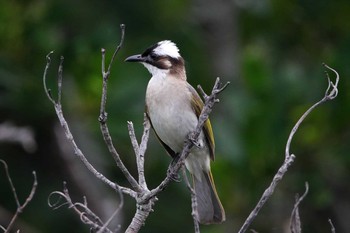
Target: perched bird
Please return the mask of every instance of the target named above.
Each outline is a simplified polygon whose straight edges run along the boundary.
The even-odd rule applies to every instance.
[[[184,60],[180,55],[179,50],[175,44],[168,40],[164,40],[155,44],[147,49],[141,54],[130,56],[124,61],[131,62],[138,62],[144,65],[152,75],[147,87],[146,94],[146,112],[156,135],[168,153],[175,159],[183,149],[184,142],[189,133],[193,132],[197,125],[199,116],[203,107],[203,103],[196,91],[186,80],[186,74]],[[197,220],[202,224],[222,223],[225,219],[225,213],[216,191],[210,167],[210,160],[214,160],[215,155],[214,150],[214,138],[211,125],[208,118],[199,137],[197,145],[193,147],[185,161],[185,165],[193,178],[193,185],[197,201]]]

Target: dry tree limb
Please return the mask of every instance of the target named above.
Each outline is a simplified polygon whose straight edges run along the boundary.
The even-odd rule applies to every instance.
[[[61,101],[62,89],[62,82],[63,78],[62,74],[63,70],[63,63],[64,59],[61,55],[61,60],[58,71],[58,79],[57,83],[58,87],[58,92],[57,101],[52,97],[51,90],[47,88],[46,84],[46,80],[47,72],[49,68],[51,61],[50,55],[54,52],[50,52],[46,57],[47,63],[45,68],[43,77],[44,89],[47,96],[54,106],[57,116],[66,136],[66,137],[72,146],[75,154],[83,163],[91,173],[92,173],[99,179],[108,185],[115,190],[120,190],[124,193],[129,195],[133,197],[136,195],[134,191],[128,188],[121,186],[116,183],[111,181],[102,174],[96,170],[93,166],[87,159],[76,143],[74,138],[71,132],[68,124],[66,120],[63,113]]]
[[[11,178],[7,164],[4,160],[0,160],[0,162],[4,165],[6,176],[8,180],[14,197],[17,207],[16,211],[9,224],[7,227],[7,228],[0,226],[2,230],[4,230],[5,233],[9,233],[11,230],[16,220],[20,213],[22,213],[24,209],[33,198],[35,194],[38,183],[37,180],[36,173],[34,170],[33,173],[34,180],[31,191],[23,204],[21,205],[14,185]]]
[[[141,190],[137,182],[125,166],[113,144],[112,139],[109,132],[107,124],[107,117],[108,115],[105,109],[107,100],[107,93],[108,81],[110,74],[112,65],[114,61],[116,56],[120,50],[123,44],[125,35],[125,24],[120,24],[121,32],[121,37],[120,42],[115,50],[111,59],[108,66],[107,70],[106,72],[105,65],[106,67],[105,58],[105,49],[101,49],[102,57],[102,76],[103,80],[102,85],[102,90],[100,110],[100,114],[98,119],[100,123],[100,127],[102,135],[107,146],[109,150],[117,165],[131,185],[136,192]]]
[[[197,203],[196,196],[193,188],[192,188],[190,183],[188,179],[185,167],[182,167],[183,176],[187,187],[189,190],[191,194],[191,198],[192,212],[192,216],[194,223],[194,229],[195,233],[200,233],[198,218],[197,213],[198,213],[197,208],[198,208]]]
[[[277,185],[283,177],[293,162],[294,162],[295,156],[294,154],[290,154],[290,148],[291,142],[300,125],[305,119],[316,107],[329,100],[332,100],[337,97],[338,91],[337,87],[339,82],[339,74],[332,68],[325,64],[323,64],[325,68],[335,73],[336,77],[335,83],[331,80],[327,71],[326,72],[326,77],[328,81],[328,86],[325,92],[324,97],[309,108],[300,118],[295,125],[291,131],[286,144],[285,153],[285,159],[283,163],[273,178],[272,182],[269,186],[264,192],[262,196],[255,207],[249,215],[240,229],[238,233],[244,233],[246,231],[258,214],[260,210],[266,202],[272,195]]]
[[[144,158],[147,147],[148,139],[149,138],[150,124],[149,120],[146,115],[145,113],[144,116],[144,121],[143,126],[144,124],[144,130],[140,145],[138,143],[136,138],[134,129],[132,121],[128,121],[128,128],[129,134],[136,157],[137,168],[138,174],[138,183],[141,187],[142,190],[147,190],[148,192],[148,189],[144,172]]]
[[[144,114],[144,121],[143,125],[144,129],[139,148],[139,153],[137,156],[137,165],[139,177],[139,183],[142,188],[148,190],[144,172],[144,160],[147,147],[147,145],[149,138],[149,132],[151,127],[150,122],[145,112]]]
[[[115,216],[121,209],[123,205],[123,195],[119,190],[118,192],[121,200],[115,211],[109,219],[104,223],[88,206],[87,200],[84,196],[83,202],[73,202],[71,198],[67,186],[65,181],[63,184],[63,192],[56,191],[51,193],[48,198],[48,205],[55,210],[62,207],[66,205],[73,210],[79,215],[82,222],[90,227],[91,232],[104,233],[111,233],[116,232],[108,229],[108,225]],[[62,198],[65,200],[62,202]],[[53,198],[58,198],[56,199]]]
[[[57,102],[53,97],[50,89],[47,88],[46,81],[47,72],[50,66],[51,60],[50,55],[54,52],[50,52],[46,57],[47,63],[44,71],[43,80],[44,89],[47,96],[55,108],[56,114],[64,131],[66,137],[72,146],[75,154],[83,163],[91,173],[92,173],[99,179],[116,191],[120,196],[121,203],[123,203],[123,197],[121,192],[130,196],[136,198],[136,192],[132,189],[118,185],[116,182],[113,182],[97,171],[91,163],[87,159],[76,143],[63,114],[61,101],[63,76],[63,62],[64,58],[62,56],[58,70],[58,74],[57,87],[58,91]],[[99,120],[101,124],[101,130],[109,149],[118,166],[135,190],[138,186],[137,183],[130,174],[120,159],[119,156],[114,147],[106,125],[107,115],[104,110],[105,106],[107,91],[107,82],[102,82],[104,84],[103,91],[105,91],[102,96],[101,105],[101,110]],[[88,224],[93,228],[99,230],[99,232],[108,232],[107,225],[118,212],[121,206],[117,209],[106,223],[99,223],[99,224],[88,221],[88,218],[84,217],[87,212],[92,216],[97,216],[83,204],[77,203],[72,206],[80,206],[86,210],[81,216],[83,223]],[[116,49],[106,72],[104,70],[104,64],[105,58],[104,53],[104,49],[102,49],[102,58],[103,62],[102,66],[103,70],[103,80],[107,81],[113,60],[120,49],[124,38],[124,26],[121,24],[122,34],[121,42]],[[58,194],[66,198],[67,202],[71,203],[69,196],[68,189],[64,188],[64,192],[53,192],[49,198],[54,194]],[[76,208],[76,213],[79,213]],[[94,224],[98,224],[95,227]]]

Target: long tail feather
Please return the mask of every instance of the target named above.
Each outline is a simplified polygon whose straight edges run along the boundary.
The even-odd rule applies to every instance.
[[[225,221],[225,213],[222,205],[217,194],[217,193],[212,175],[210,171],[208,172],[202,171],[201,176],[193,176],[193,181],[197,202],[198,217],[198,221],[202,224],[207,224],[220,223]]]

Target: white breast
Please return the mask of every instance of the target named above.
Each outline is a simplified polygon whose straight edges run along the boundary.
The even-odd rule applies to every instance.
[[[191,106],[191,94],[187,87],[187,81],[168,76],[153,76],[149,82],[146,93],[146,103],[148,108],[148,112],[152,122],[154,129],[161,140],[177,153],[182,150],[184,140],[189,133],[195,129],[198,121],[194,111]]]

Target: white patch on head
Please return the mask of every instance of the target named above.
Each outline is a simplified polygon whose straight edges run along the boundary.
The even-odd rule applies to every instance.
[[[169,40],[163,40],[165,41],[158,42],[158,46],[154,49],[154,53],[160,56],[166,55],[167,56],[174,57],[172,58],[177,58],[181,57],[179,53],[179,50],[175,43]]]

